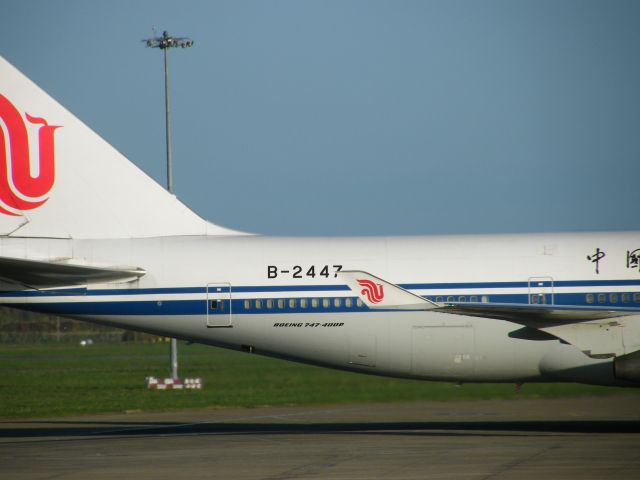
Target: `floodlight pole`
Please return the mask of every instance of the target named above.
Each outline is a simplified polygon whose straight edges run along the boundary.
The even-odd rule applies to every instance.
[[[167,48],[163,48],[164,64],[165,92],[165,121],[166,143],[166,154],[167,164],[166,168],[167,182],[167,189],[169,193],[173,194],[172,156],[171,131],[171,117],[169,97],[169,77]],[[176,373],[177,371],[177,365],[176,367]]]
[[[166,144],[166,163],[167,189],[169,193],[173,194],[172,158],[171,131],[169,92],[169,79],[167,47],[159,47],[163,50],[164,64],[165,94],[165,122]],[[172,337],[170,340],[170,354],[169,365],[171,378],[175,380],[179,378],[178,367],[178,348],[177,339]]]
[[[171,124],[169,94],[169,79],[168,56],[168,49],[172,47],[179,47],[184,48],[193,46],[193,40],[183,37],[171,37],[166,30],[162,35],[163,36],[150,38],[145,40],[147,47],[163,49],[164,63],[165,95],[165,131],[166,133],[167,189],[169,193],[173,194],[172,155],[171,132]],[[174,338],[170,338],[170,374],[172,379],[178,379],[178,355],[177,340]]]

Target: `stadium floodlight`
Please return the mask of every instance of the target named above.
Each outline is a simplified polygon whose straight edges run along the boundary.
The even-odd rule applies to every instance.
[[[164,55],[165,100],[165,123],[166,141],[167,181],[167,190],[173,194],[172,156],[171,135],[171,119],[169,101],[169,75],[167,51],[171,48],[187,48],[193,46],[194,43],[192,39],[185,37],[171,37],[165,29],[162,35],[142,40],[148,48],[158,48],[162,50]],[[170,366],[171,378],[178,379],[178,365],[177,342],[176,338],[171,338],[170,343]]]
[[[178,47],[185,48],[193,46],[194,43],[193,40],[187,37],[173,37],[169,35],[167,31],[164,31],[161,37],[153,37],[142,41],[146,42],[147,47],[164,49],[163,50],[174,47]]]
[[[171,37],[166,29],[160,37],[154,37],[143,40],[148,48],[157,48],[162,49],[164,56],[165,96],[165,120],[166,142],[167,172],[167,190],[171,193],[173,193],[172,159],[171,136],[171,117],[169,99],[169,78],[168,59],[167,52],[169,48],[187,48],[193,46],[194,41],[187,37]]]

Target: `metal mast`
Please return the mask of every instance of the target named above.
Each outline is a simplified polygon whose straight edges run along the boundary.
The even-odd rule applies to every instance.
[[[168,49],[173,48],[187,48],[193,46],[194,43],[192,39],[185,37],[171,37],[166,30],[160,37],[154,37],[143,40],[149,48],[158,48],[163,51],[164,61],[165,97],[165,121],[166,143],[166,160],[167,188],[168,192],[173,193],[172,156],[171,133],[171,123],[169,93],[169,84]],[[178,379],[178,363],[177,340],[171,337],[170,344],[170,372],[172,380]]]

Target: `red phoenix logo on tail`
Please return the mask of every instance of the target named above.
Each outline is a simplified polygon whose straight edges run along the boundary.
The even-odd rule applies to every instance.
[[[31,163],[27,126],[21,114],[7,98],[0,94],[0,213],[15,216],[19,215],[21,211],[34,209],[45,203],[48,199],[47,195],[53,186],[55,179],[54,150],[54,132],[60,126],[50,126],[45,119],[32,116],[25,112],[25,116],[28,122],[33,125],[41,125],[38,130],[38,162]]]
[[[364,287],[361,292],[361,294],[366,296],[370,303],[378,303],[383,300],[384,294],[383,285],[375,283],[373,281],[366,279],[358,279],[357,281],[360,286]]]

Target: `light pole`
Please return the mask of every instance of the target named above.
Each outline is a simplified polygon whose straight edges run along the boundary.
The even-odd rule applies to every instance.
[[[184,37],[171,37],[166,30],[160,37],[154,37],[143,40],[149,48],[159,48],[163,51],[164,61],[165,97],[165,120],[166,142],[166,158],[167,164],[166,168],[167,180],[167,190],[173,194],[172,158],[171,135],[171,125],[169,97],[169,79],[168,58],[167,53],[169,48],[187,48],[192,46],[194,42],[190,38]],[[170,372],[172,380],[178,379],[178,364],[177,341],[174,337],[170,339]]]

